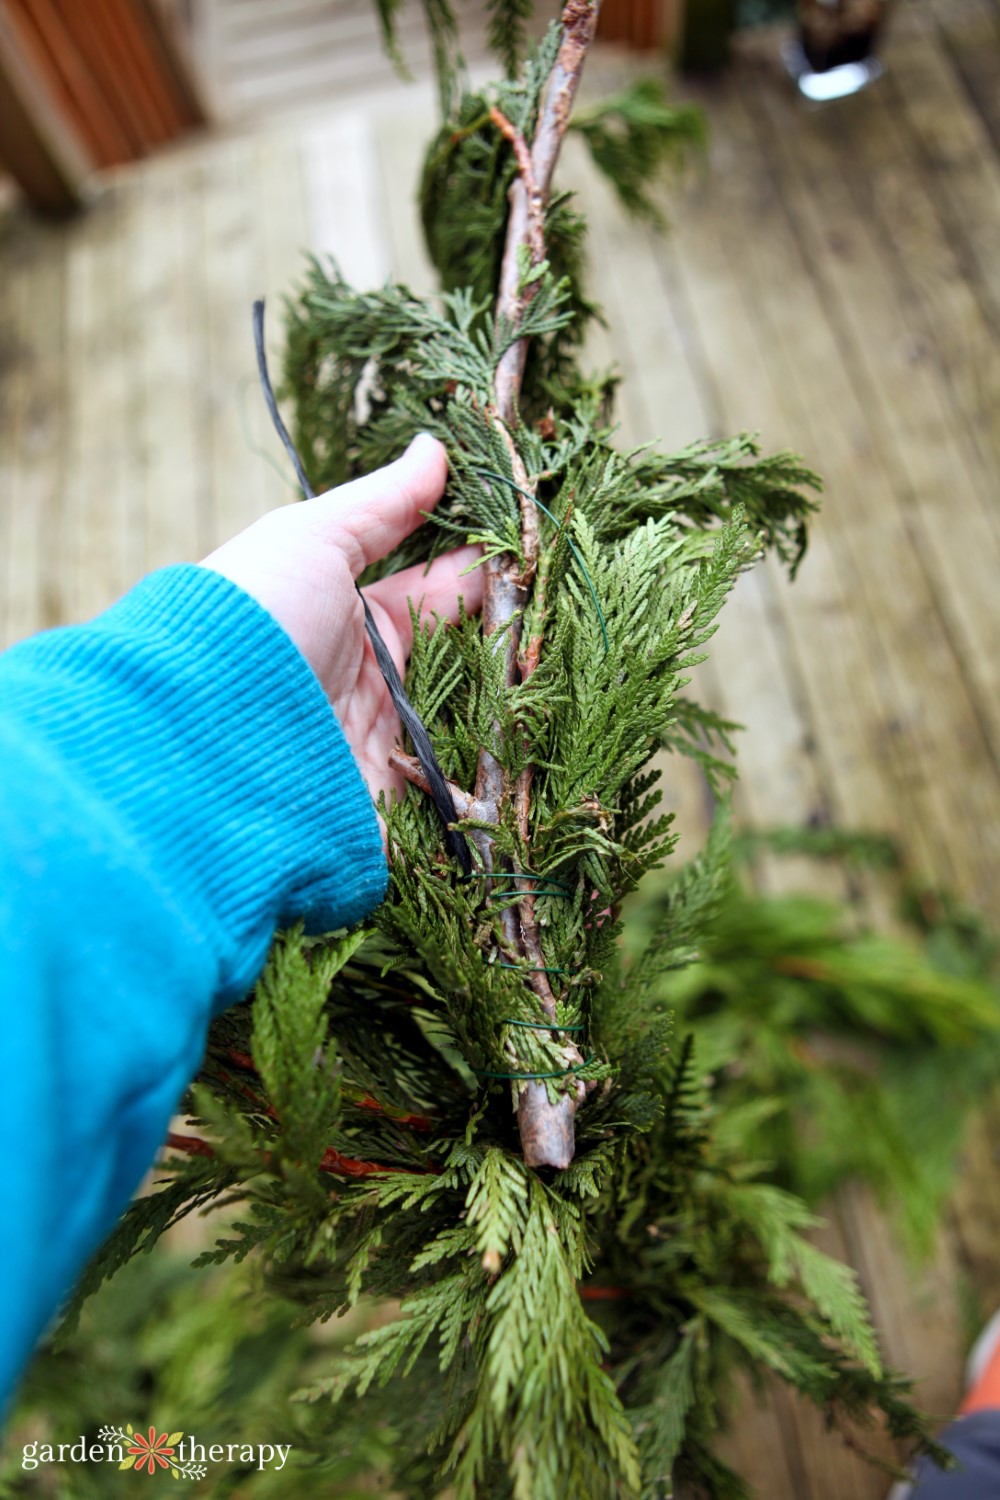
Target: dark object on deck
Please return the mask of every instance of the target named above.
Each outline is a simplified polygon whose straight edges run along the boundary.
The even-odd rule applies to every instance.
[[[812,101],[824,101],[849,96],[881,77],[883,67],[876,55],[876,45],[884,28],[889,7],[888,0],[798,0],[800,34],[785,49],[785,62],[801,93]]]
[[[803,53],[814,72],[825,72],[846,64],[862,62],[872,55],[888,8],[884,0],[800,0],[798,5]]]

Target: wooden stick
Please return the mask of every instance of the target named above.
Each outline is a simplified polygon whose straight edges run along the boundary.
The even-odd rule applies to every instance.
[[[510,193],[510,212],[499,286],[497,312],[517,328],[535,288],[534,283],[521,293],[519,251],[526,245],[533,265],[544,259],[543,222],[544,208],[585,60],[596,30],[599,0],[568,0],[562,14],[562,38],[529,156],[525,142],[504,117],[493,111],[494,121],[512,143],[519,170]],[[523,566],[512,554],[491,558],[485,566],[483,616],[484,636],[504,629],[505,681],[510,688],[517,682],[521,619],[539,554],[537,508],[526,494],[521,500]],[[518,1122],[524,1159],[531,1166],[567,1167],[574,1157],[574,1112],[585,1091],[581,1083],[552,1104],[544,1081],[525,1081],[518,1095]],[[531,490],[513,435],[518,425],[518,404],[527,351],[527,338],[519,338],[504,352],[495,375],[495,407],[490,415],[510,450],[515,481],[522,489]],[[540,971],[544,964],[530,887],[521,902],[503,912],[505,940]],[[485,747],[477,764],[476,800],[488,810],[486,821],[499,822],[500,808],[509,791],[501,766]],[[515,789],[515,806],[522,838],[527,845],[532,771],[526,767]],[[555,1020],[556,1002],[546,973],[534,972],[529,979],[547,1016]],[[581,1054],[568,1043],[562,1049],[569,1070],[582,1062]],[[526,659],[536,664],[542,643],[532,641]]]

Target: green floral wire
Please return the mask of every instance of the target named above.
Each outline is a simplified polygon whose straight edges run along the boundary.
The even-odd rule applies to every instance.
[[[578,1032],[582,1031],[586,1028],[581,1024],[542,1023],[519,1020],[512,1018],[506,1018],[500,1023],[508,1025],[532,1029],[539,1029],[555,1031]]]
[[[488,899],[518,899],[529,894],[538,896],[561,897],[569,898],[573,894],[572,889],[561,882],[551,880],[552,888],[535,888],[531,891],[523,891],[511,886],[490,892]],[[480,871],[456,877],[459,881],[484,880],[550,880],[548,875],[517,871],[503,871],[497,872]]]
[[[460,874],[455,877],[458,881],[470,881],[484,879],[510,879],[542,881],[549,881],[554,886],[558,886],[560,894],[572,895],[572,888],[561,882],[555,880],[546,874],[523,871],[495,871],[481,870],[465,874]],[[528,892],[518,892],[518,894],[528,894]]]
[[[459,875],[455,878],[460,881],[468,881],[480,879],[494,879],[543,880],[550,878],[542,874],[527,872],[495,872],[480,871]],[[575,972],[560,966],[533,966],[526,968],[519,964],[500,960],[498,967],[528,973],[545,973],[564,974]],[[531,894],[568,897],[572,895],[572,889],[560,882],[552,881],[553,889],[549,890],[536,888]],[[501,896],[522,896],[530,893],[508,888],[490,894]]]
[[[519,486],[515,481],[502,473],[478,466],[470,466],[473,472],[506,484],[520,495],[532,501],[556,526],[559,531],[563,531],[563,525],[537,496]],[[603,638],[605,653],[609,653],[609,641],[605,619],[594,585],[580,551],[568,532],[564,532],[567,543],[582,572],[593,600],[599,620]]]
[[[515,888],[507,888],[492,892],[490,896],[491,901],[496,898],[505,899],[521,898],[529,894],[537,896],[562,897],[568,895],[565,891],[557,887],[552,889],[536,887],[533,891],[529,892],[519,890]]]
[[[506,969],[529,973],[535,973],[539,972],[546,973],[565,974],[577,971],[571,971],[559,966],[533,966],[526,968],[519,964],[500,960],[497,966]]]
[[[587,1066],[594,1059],[591,1052],[585,1061],[567,1069],[550,1072],[503,1072],[473,1069],[477,1076],[497,1080],[540,1080],[567,1076]],[[580,1032],[586,1029],[583,1024],[569,1024],[530,1022],[506,1017],[500,1024],[559,1032]],[[493,876],[490,872],[483,871],[457,876],[459,880],[498,878],[511,878],[531,880],[548,879],[544,874],[528,872],[513,872],[509,875]],[[522,970],[521,965],[500,960],[499,967],[524,972],[565,973],[570,972],[561,967],[537,966]],[[532,894],[572,896],[569,886],[559,885],[558,889],[549,891],[536,889]],[[529,893],[521,891],[500,892],[492,894],[522,896]]]

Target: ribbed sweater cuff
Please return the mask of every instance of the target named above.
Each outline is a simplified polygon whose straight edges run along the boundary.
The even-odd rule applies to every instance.
[[[6,653],[4,687],[92,793],[111,805],[144,861],[218,949],[219,968],[218,1006],[240,997],[254,983],[275,927],[302,917],[312,933],[352,925],[369,913],[384,896],[387,872],[374,806],[333,711],[309,665],[275,620],[235,584],[207,569],[184,565],[155,572],[90,625],[47,633]]]

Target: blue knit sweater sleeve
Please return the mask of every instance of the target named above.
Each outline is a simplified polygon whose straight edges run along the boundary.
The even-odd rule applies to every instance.
[[[203,568],[178,566],[152,575],[110,610],[88,625],[46,633],[0,655],[0,1076],[7,1143],[0,1250],[0,1408],[46,1323],[150,1166],[184,1088],[198,1067],[211,1015],[244,996],[260,971],[276,927],[302,917],[313,932],[360,921],[384,895],[387,873],[373,805],[341,730],[314,673],[276,622],[234,584]]]

